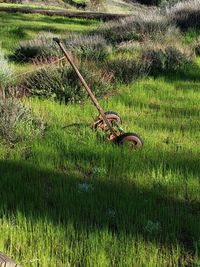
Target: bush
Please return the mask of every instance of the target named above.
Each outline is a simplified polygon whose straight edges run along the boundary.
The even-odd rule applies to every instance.
[[[3,51],[2,50],[0,46],[0,87],[5,85],[5,83],[6,83],[10,80],[12,73],[13,75],[13,70],[11,66],[8,62],[4,55]]]
[[[185,30],[192,27],[193,28],[199,28],[200,26],[200,1],[196,0],[191,0],[189,1],[182,1],[172,6],[166,10],[166,16],[168,16],[169,17],[171,21],[173,21],[180,27]]]
[[[83,58],[87,58],[90,60],[102,61],[105,60],[111,51],[111,47],[107,45],[107,43],[105,39],[100,35],[85,35],[75,34],[68,37],[68,38],[64,40],[64,43],[67,49],[71,51],[76,53],[76,55]]]
[[[44,131],[44,125],[41,120],[37,119],[32,113],[30,109],[25,106],[22,102],[15,98],[10,97],[8,98],[1,98],[0,101],[0,137],[5,141],[10,144],[14,144],[22,140],[27,140],[31,143],[31,139],[40,134]]]
[[[157,33],[163,34],[167,29],[169,27],[170,23],[166,17],[162,15],[157,11],[145,12],[139,12],[132,16],[126,18],[119,21],[113,22],[109,22],[102,26],[99,30],[107,41],[115,45],[116,44],[133,40],[138,41],[142,41],[147,38]]]
[[[43,61],[47,59],[56,58],[61,54],[60,53],[57,46],[53,40],[53,34],[49,33],[40,33],[34,40],[26,41],[21,42],[14,52],[14,56],[17,61],[27,62],[36,61],[34,60]]]
[[[34,40],[21,42],[19,46],[15,51],[15,58],[19,61],[26,61],[24,62],[33,61],[37,61],[42,62],[63,56],[62,52],[55,42],[53,40],[53,35],[49,33],[44,33],[39,35]],[[107,44],[105,40],[102,36],[98,35],[89,35],[73,34],[62,40],[68,50],[70,50],[77,54],[79,57],[102,61],[107,57],[110,52],[111,48]]]
[[[153,46],[145,47],[142,54],[143,60],[149,62],[150,70],[150,74],[155,75],[161,74],[164,73],[172,73],[177,72],[184,69],[185,68],[187,64],[191,63],[193,59],[193,55],[191,50],[185,47],[170,45],[165,46],[163,45],[155,45]]]
[[[148,74],[149,69],[148,62],[141,59],[141,57],[137,57],[139,58],[121,58],[111,61],[107,66],[108,70],[114,74],[115,79],[121,81],[125,83],[128,83],[139,78],[143,77]]]
[[[26,79],[26,83],[25,85],[31,93],[31,94],[35,95],[44,96],[48,98],[54,98],[66,103],[69,102],[77,102],[87,98],[88,95],[82,85],[78,79],[76,74],[73,69],[69,66],[55,66],[50,68],[41,70],[34,73]],[[79,65],[79,69],[83,76],[91,87],[96,96],[101,96],[107,93],[111,88],[109,81],[110,77],[102,73],[94,66],[89,63],[81,62]]]

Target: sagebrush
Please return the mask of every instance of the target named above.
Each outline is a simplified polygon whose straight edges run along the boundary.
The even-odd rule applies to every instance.
[[[70,102],[72,103],[80,101],[86,99],[88,95],[82,85],[73,69],[68,65],[60,65],[58,66],[53,66],[49,68],[43,69],[35,72],[26,78],[25,85],[29,91],[33,95],[44,96],[48,98],[53,98],[66,103]],[[77,64],[80,71],[84,77],[91,87],[93,91],[96,96],[103,96],[111,90],[110,75],[105,73],[98,69],[95,65],[90,62],[78,61]]]
[[[30,108],[26,106],[23,102],[16,98],[10,97],[0,98],[0,136],[2,140],[9,144],[15,144],[20,141],[27,140],[30,142],[31,140],[39,135],[43,134],[45,126],[42,120],[36,117],[32,112]]]
[[[0,48],[0,87],[4,85],[10,81],[11,77],[14,73],[13,69],[5,56],[3,51],[1,47]]]

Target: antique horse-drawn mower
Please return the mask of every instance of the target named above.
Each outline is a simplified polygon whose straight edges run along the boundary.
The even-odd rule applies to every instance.
[[[95,122],[93,124],[93,129],[98,130],[96,129],[100,129],[106,133],[106,136],[108,140],[115,143],[116,144],[123,144],[128,143],[131,149],[132,148],[142,148],[143,144],[143,140],[136,134],[131,132],[125,133],[121,126],[122,121],[118,113],[110,111],[106,112],[104,112],[104,111],[98,102],[87,83],[83,77],[65,49],[62,43],[59,38],[54,38],[54,41],[57,43],[64,54],[66,58],[76,73],[79,79],[85,88],[89,95],[94,105],[98,111],[99,115]]]

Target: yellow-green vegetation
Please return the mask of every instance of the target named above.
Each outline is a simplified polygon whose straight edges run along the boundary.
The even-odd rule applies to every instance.
[[[76,61],[85,71],[89,69],[93,76],[100,75],[107,81],[108,88],[105,95],[99,99],[104,109],[118,112],[121,117],[125,131],[138,133],[145,140],[143,149],[130,151],[128,147],[118,146],[108,142],[102,133],[92,131],[91,124],[98,114],[89,100],[78,99],[76,103],[57,101],[55,96],[59,88],[52,95],[40,97],[32,96],[16,99],[10,106],[10,90],[22,88],[6,87],[1,83],[4,93],[8,95],[0,103],[0,190],[1,194],[0,209],[0,250],[8,254],[23,266],[33,267],[80,266],[125,267],[200,266],[200,188],[199,184],[200,124],[200,58],[190,57],[189,62],[185,63],[189,52],[193,51],[193,46],[199,35],[197,29],[193,35],[191,30],[186,33],[171,31],[172,35],[176,37],[177,57],[169,57],[163,48],[170,47],[169,43],[174,44],[162,30],[162,48],[154,45],[148,67],[157,72],[152,77],[143,77],[139,80],[132,81],[136,71],[133,63],[128,64],[126,60],[132,62],[140,56],[137,67],[144,61],[148,63],[148,57],[143,57],[146,43],[152,48],[154,42],[158,40],[154,34],[144,39],[114,44],[108,55],[91,58],[91,43],[83,45],[78,37],[67,40],[69,32],[96,34],[95,28],[100,24],[94,21],[67,19],[34,15],[8,14],[8,20],[6,25],[6,13],[0,13],[0,23],[8,28],[1,28],[0,34],[7,37],[3,42],[4,51],[9,54],[11,62],[21,40],[23,49],[29,47],[24,41],[36,37],[36,33],[43,32],[47,28],[58,35],[83,59]],[[58,74],[50,69],[42,77],[48,85],[46,91],[62,84]],[[36,86],[35,93],[42,87],[39,74],[35,73],[29,77]],[[21,64],[15,62],[18,73],[27,68],[33,68],[32,61]],[[71,73],[63,82],[73,90],[75,77]],[[47,46],[43,51],[36,50],[44,61],[44,53],[49,52],[49,61],[53,51]],[[17,27],[25,34],[21,36],[8,31],[12,26]],[[6,65],[10,71],[8,58],[1,54],[2,65]],[[118,37],[116,31],[111,41],[122,39],[123,29]],[[35,41],[30,45],[30,52],[35,48]],[[185,53],[184,43],[191,44]],[[136,35],[126,32],[124,38]],[[92,41],[97,53],[97,42]],[[159,74],[157,66],[163,64]],[[24,78],[23,89],[27,82],[27,77]],[[117,59],[119,65],[113,66]],[[103,32],[102,37],[109,38]],[[108,69],[112,62],[113,69]],[[144,75],[149,75],[145,68]],[[51,87],[47,81],[51,81]],[[6,121],[9,130],[5,126]]]

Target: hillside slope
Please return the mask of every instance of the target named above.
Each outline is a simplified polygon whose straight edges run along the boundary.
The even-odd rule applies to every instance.
[[[37,8],[56,10],[57,9],[61,9],[85,11],[105,12],[114,13],[131,13],[140,10],[141,8],[143,9],[150,8],[137,3],[133,3],[132,1],[118,0],[110,0],[106,1],[102,0],[98,1],[80,0],[43,0],[45,1],[40,0],[36,1],[30,0],[13,1],[7,0],[8,1],[2,0],[0,0],[0,6],[13,7],[30,7],[34,9]]]
[[[171,11],[172,16],[178,13],[176,27],[169,22],[163,14],[143,13],[121,21],[104,23],[96,20],[74,19],[59,16],[0,12],[0,39],[2,40],[0,52],[0,76],[1,92],[0,105],[0,187],[1,191],[0,212],[0,250],[22,266],[35,267],[79,267],[127,267],[200,266],[200,185],[199,181],[200,127],[200,32],[187,27],[196,21],[196,28],[200,28],[198,13],[191,8],[188,16],[181,17],[182,10],[176,8]],[[108,142],[101,131],[92,131],[90,126],[98,114],[91,101],[84,97],[85,90],[81,88],[74,73],[68,64],[55,62],[60,56],[58,47],[51,39],[56,36],[61,38],[105,110],[117,112],[121,118],[124,131],[137,133],[144,141],[143,150],[130,150],[126,145],[120,146]],[[195,47],[196,57],[192,52]]]

